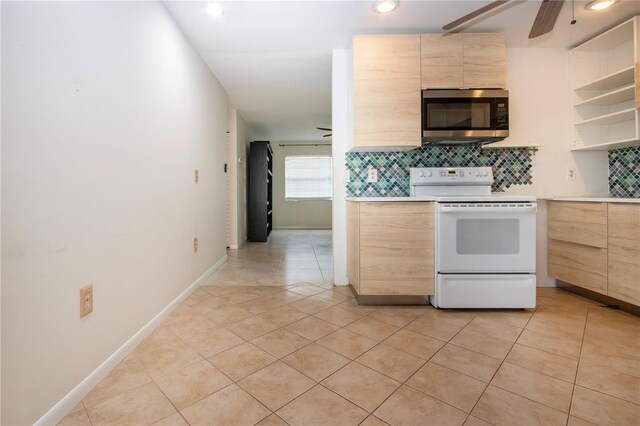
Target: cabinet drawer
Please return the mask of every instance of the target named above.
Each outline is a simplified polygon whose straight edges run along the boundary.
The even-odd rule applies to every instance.
[[[608,295],[629,303],[640,305],[640,205],[609,203],[608,232]]]
[[[607,203],[567,202],[554,201],[549,203],[548,220],[548,238],[553,240],[562,241],[585,245],[593,247],[607,248]]]
[[[549,240],[548,245],[548,275],[565,282],[588,289],[601,294],[607,294],[607,249],[576,244],[553,240]]]

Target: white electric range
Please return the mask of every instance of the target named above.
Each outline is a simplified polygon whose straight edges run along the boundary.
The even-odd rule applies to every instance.
[[[412,168],[410,176],[411,196],[434,196],[436,203],[435,295],[431,299],[432,305],[441,308],[535,308],[536,296],[536,198],[527,196],[491,195],[493,176],[491,167],[455,167],[451,168]]]

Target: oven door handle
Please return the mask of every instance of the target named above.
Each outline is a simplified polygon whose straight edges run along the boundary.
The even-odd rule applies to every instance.
[[[480,214],[489,213],[514,213],[512,214],[534,213],[537,211],[537,207],[533,205],[534,206],[518,207],[459,207],[441,206],[439,210],[442,213],[482,213]]]

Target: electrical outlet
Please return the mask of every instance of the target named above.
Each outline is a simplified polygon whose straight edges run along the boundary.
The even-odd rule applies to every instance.
[[[369,168],[368,171],[367,182],[377,182],[378,180],[377,169]]]
[[[197,253],[198,251],[198,239],[196,236],[194,239],[194,253]]]
[[[88,284],[90,285],[85,286],[80,289],[80,317],[83,317],[89,314],[93,311],[93,288],[92,284]]]
[[[566,180],[569,181],[575,181],[576,179],[576,174],[575,169],[571,167],[567,167],[566,172]]]
[[[194,175],[194,179],[197,184],[199,181],[199,172],[196,168]]]

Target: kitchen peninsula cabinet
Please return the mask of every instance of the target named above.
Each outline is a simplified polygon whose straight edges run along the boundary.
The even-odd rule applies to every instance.
[[[420,36],[416,34],[411,35],[359,35],[353,37],[353,117],[354,147],[371,147],[376,146],[399,147],[417,147],[421,145],[421,102],[420,79]]]
[[[636,305],[640,305],[640,204],[633,203],[562,201],[550,201],[548,221],[548,272],[549,276],[574,285]]]
[[[466,89],[505,88],[506,48],[504,33],[466,33],[464,34],[421,34],[421,89]]]
[[[359,296],[379,296],[383,295],[406,296],[417,296],[432,295],[434,291],[434,211],[433,202],[367,202],[347,201],[347,274],[354,289]]]

